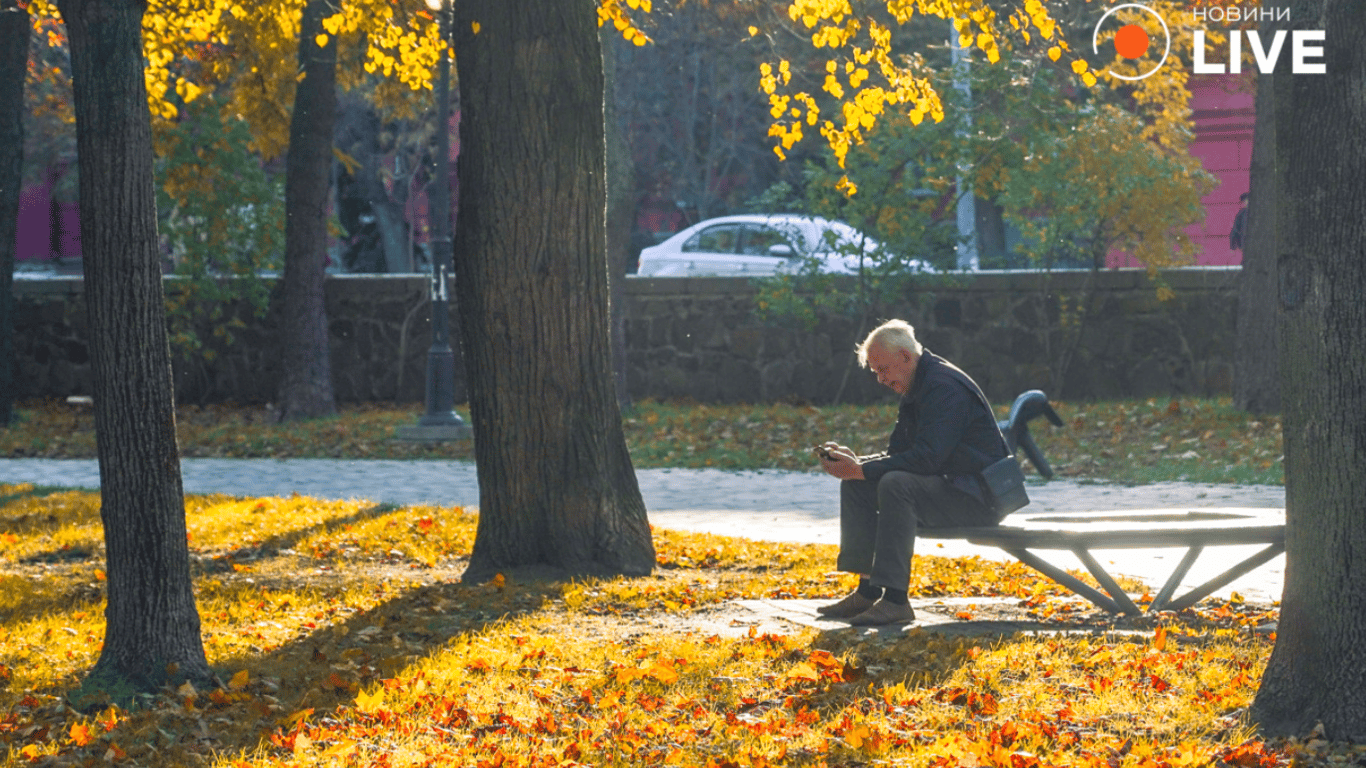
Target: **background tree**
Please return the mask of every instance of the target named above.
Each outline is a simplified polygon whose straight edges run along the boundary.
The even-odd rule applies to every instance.
[[[262,318],[267,312],[270,295],[269,284],[260,274],[280,269],[285,225],[283,192],[278,173],[272,173],[250,149],[250,133],[246,122],[223,113],[219,94],[210,93],[180,107],[178,120],[153,123],[154,141],[158,148],[157,169],[158,228],[164,256],[178,278],[167,292],[167,309],[172,347],[184,366],[193,370],[212,364],[218,349],[235,343],[235,332],[245,326],[240,309]]]
[[[1099,94],[1073,88],[1071,73],[1058,73],[1046,56],[1032,56],[1003,42],[1001,61],[962,73],[931,67],[929,56],[911,58],[906,68],[941,93],[945,119],[917,124],[903,115],[887,114],[862,132],[863,141],[848,148],[842,167],[831,157],[808,164],[804,184],[794,208],[848,221],[872,237],[879,247],[851,246],[862,257],[855,282],[819,273],[816,259],[799,275],[767,279],[758,297],[766,314],[799,315],[813,323],[817,310],[867,318],[893,312],[917,286],[922,290],[951,277],[925,276],[915,266],[926,261],[941,272],[956,270],[959,233],[955,216],[959,178],[965,175],[981,206],[993,208],[999,231],[994,249],[982,249],[982,266],[1003,267],[1102,269],[1111,250],[1127,250],[1153,269],[1189,263],[1195,247],[1183,230],[1203,218],[1202,196],[1213,187],[1213,179],[1178,141],[1176,149],[1144,137],[1145,120]],[[1035,326],[1041,365],[1052,374],[1037,384],[1061,396],[1095,299],[1089,287],[1065,296],[1044,280],[1041,299],[1053,312]],[[955,88],[955,81],[970,84],[969,90]]]
[[[143,3],[133,0],[61,0],[58,6],[70,37],[80,177],[80,206],[98,454],[101,478],[101,512],[107,556],[106,635],[90,682],[102,689],[155,688],[169,679],[206,679],[209,675],[191,583],[159,255],[157,247],[152,141],[142,55]]]
[[[335,142],[340,161],[336,164],[337,217],[347,236],[345,249],[341,255],[342,264],[349,272],[380,272],[403,273],[418,271],[429,266],[424,249],[415,241],[413,224],[407,217],[409,202],[415,192],[433,182],[431,145],[437,126],[435,118],[419,120],[396,118],[376,106],[360,89],[341,96]]]
[[[12,282],[15,262],[16,236],[24,151],[24,85],[27,73],[30,22],[27,8],[20,8],[16,0],[0,0],[0,428],[7,427],[12,419],[16,388],[14,363]]]
[[[652,41],[640,47],[618,37],[606,49],[619,74],[613,96],[626,129],[638,173],[635,207],[662,229],[675,230],[701,220],[746,209],[750,200],[782,178],[794,184],[800,179],[801,163],[785,165],[767,148],[768,119],[765,96],[755,89],[758,63],[773,56],[776,48],[793,49],[793,56],[805,53],[787,27],[778,23],[780,4],[772,1],[749,3],[705,3],[665,0],[655,3],[643,24]],[[774,35],[750,33],[750,29],[776,30]]]
[[[612,381],[605,232],[605,169],[602,55],[591,0],[462,0],[456,4],[455,47],[458,53],[462,110],[459,168],[462,190],[455,244],[456,288],[469,384],[480,488],[480,519],[466,580],[482,581],[507,568],[543,564],[572,573],[648,574],[654,566],[654,552],[644,506],[626,447]]]
[[[1257,76],[1249,196],[1238,284],[1238,304],[1233,393],[1235,407],[1256,414],[1277,413],[1281,410],[1279,356],[1277,345],[1271,342],[1277,335],[1276,211],[1275,124],[1275,74]],[[1274,30],[1275,21],[1263,24],[1263,39]]]
[[[285,230],[285,256],[280,295],[282,345],[282,365],[278,417],[284,421],[314,418],[335,413],[324,288],[331,161],[336,107],[336,40],[324,33],[323,20],[331,11],[329,0],[308,0],[303,10],[298,45],[299,74],[292,113],[289,146],[286,164],[285,201],[287,214]]]
[[[1366,32],[1366,17],[1354,0],[1309,0],[1291,3],[1293,28],[1324,30],[1325,75],[1278,75],[1273,78],[1274,161],[1253,168],[1259,174],[1274,168],[1275,211],[1274,238],[1277,267],[1286,487],[1286,570],[1277,639],[1250,714],[1268,733],[1305,735],[1320,722],[1328,739],[1366,743],[1366,567],[1359,553],[1366,550],[1366,424],[1366,314],[1361,297],[1366,294],[1366,159],[1366,112],[1360,95],[1366,92],[1366,54],[1357,43]],[[1262,178],[1253,177],[1254,190],[1267,188]]]

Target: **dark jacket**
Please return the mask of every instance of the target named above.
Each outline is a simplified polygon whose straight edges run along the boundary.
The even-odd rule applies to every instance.
[[[956,487],[982,501],[983,495],[977,477],[984,468],[1007,455],[1007,448],[994,415],[986,405],[986,398],[973,380],[946,360],[924,349],[917,365],[914,381],[900,403],[897,421],[890,437],[886,453],[863,463],[863,474],[868,480],[877,481],[889,471],[903,471],[924,475],[944,475]]]
[[[1243,249],[1247,215],[1247,208],[1240,208],[1236,214],[1229,238],[1230,249],[1239,250]]]

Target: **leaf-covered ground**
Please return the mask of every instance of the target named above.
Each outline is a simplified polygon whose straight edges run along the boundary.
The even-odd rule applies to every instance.
[[[1030,428],[1049,462],[1060,476],[1130,483],[1176,480],[1270,484],[1284,483],[1279,417],[1250,417],[1233,409],[1229,399],[1176,399],[1054,404],[1066,426],[1057,429],[1040,418]],[[811,446],[831,438],[868,452],[882,449],[896,413],[893,405],[815,407],[783,404],[759,406],[640,402],[625,416],[624,427],[636,467],[712,467],[726,469],[813,469]],[[418,444],[395,438],[397,427],[416,424],[422,406],[344,406],[338,416],[302,424],[276,425],[264,406],[181,406],[176,416],[182,456],[195,457],[472,458],[472,443]],[[18,424],[0,432],[0,457],[95,457],[93,414],[91,406],[49,400],[20,403]]]
[[[748,630],[735,622],[734,600],[762,598],[834,599],[850,589],[850,577],[833,572],[833,546],[777,544],[656,529],[658,570],[649,578],[570,581],[513,573],[481,587],[459,583],[474,536],[475,513],[461,508],[369,506],[304,498],[188,497],[187,521],[206,650],[219,678],[214,685],[169,689],[131,701],[77,700],[81,676],[96,660],[103,635],[104,560],[96,494],[0,485],[0,765],[257,766],[1002,766],[1126,767],[1334,765],[1366,762],[1360,748],[1323,741],[1264,743],[1243,717],[1274,639],[1275,608],[1209,600],[1184,613],[1116,620],[1079,603],[1020,564],[916,556],[914,597],[978,599],[957,618],[1048,626],[1048,633],[1005,632],[986,621],[981,635]],[[1279,422],[1237,414],[1225,400],[1056,404],[1066,427],[1035,423],[1038,441],[1059,475],[1127,482],[1171,480],[1281,483]],[[641,403],[625,419],[635,465],[810,469],[810,446],[829,437],[870,451],[881,443],[893,417],[893,407],[714,406]],[[264,408],[216,406],[178,409],[179,442],[185,456],[469,457],[469,445],[418,446],[394,440],[395,427],[416,422],[420,408],[347,407],[337,418],[301,425],[276,425]],[[0,456],[94,456],[90,407],[48,400],[21,404],[19,425],[0,432]]]
[[[706,630],[726,604],[740,598],[834,598],[850,589],[850,577],[830,572],[835,552],[831,546],[779,544],[657,530],[658,572],[647,578],[561,581],[511,574],[479,587],[458,583],[473,539],[476,515],[463,508],[373,506],[303,498],[189,497],[187,520],[206,650],[219,679],[211,686],[170,688],[132,701],[76,700],[81,675],[97,657],[103,633],[103,555],[96,494],[0,485],[0,753],[3,765],[274,766],[1010,766],[1259,766],[1348,764],[1365,759],[1360,748],[1321,740],[1265,743],[1243,718],[1274,640],[1274,609],[1208,600],[1192,611],[1121,622],[1079,608],[1056,587],[1018,564],[916,556],[914,595],[988,598],[1059,631],[952,636],[923,631],[895,634],[799,629],[786,633]]]

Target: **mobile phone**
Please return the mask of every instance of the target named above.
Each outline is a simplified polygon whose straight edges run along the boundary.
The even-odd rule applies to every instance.
[[[813,450],[818,453],[821,457],[827,460],[837,460],[839,459],[823,446],[816,446]]]

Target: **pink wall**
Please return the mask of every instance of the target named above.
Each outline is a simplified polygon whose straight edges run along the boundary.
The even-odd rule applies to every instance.
[[[1204,198],[1206,217],[1203,224],[1190,227],[1187,231],[1197,245],[1196,263],[1203,266],[1236,265],[1241,264],[1241,252],[1229,249],[1228,235],[1238,208],[1240,195],[1249,190],[1253,124],[1255,119],[1254,96],[1246,77],[1239,75],[1192,75],[1188,83],[1192,96],[1191,104],[1195,138],[1191,145],[1191,154],[1200,159],[1205,169],[1218,179],[1218,186]],[[1142,266],[1130,257],[1117,251],[1108,258],[1110,268]]]
[[[43,184],[34,185],[21,190],[16,237],[16,261],[32,261],[79,257],[81,253],[78,210],[76,202],[54,202],[50,193],[60,172],[55,170]],[[52,237],[54,224],[58,227],[57,238]]]

